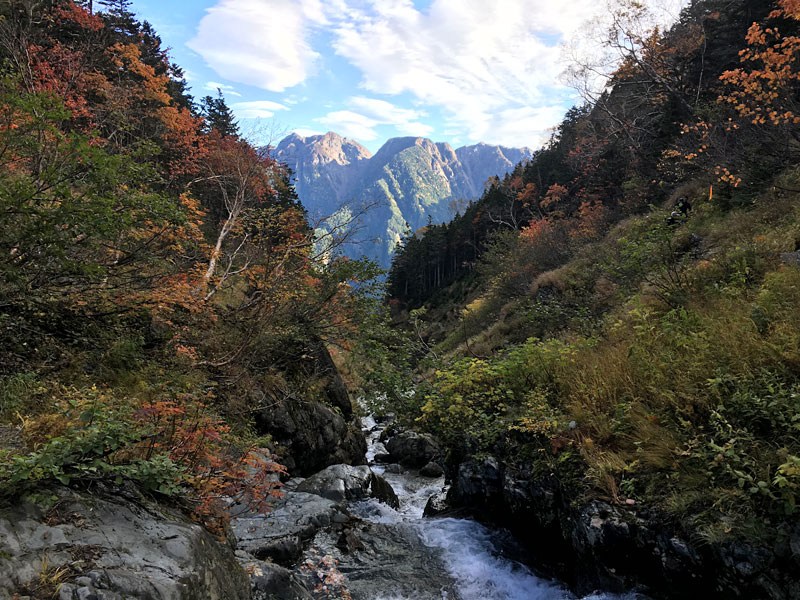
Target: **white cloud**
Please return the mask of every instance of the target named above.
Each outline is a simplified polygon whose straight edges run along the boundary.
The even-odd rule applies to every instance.
[[[569,3],[555,3],[543,0],[496,0],[488,11],[484,0],[434,0],[429,10],[421,12],[406,0],[385,0],[369,10],[359,9],[356,16],[336,22],[334,49],[362,72],[362,87],[372,92],[391,95],[409,93],[427,105],[439,106],[447,116],[449,135],[462,134],[475,141],[491,138],[497,143],[533,145],[545,139],[545,130],[559,121],[568,105],[568,90],[556,82],[561,70],[559,40],[571,34],[597,7],[597,0],[574,0]],[[407,130],[421,133],[423,129],[406,126]],[[518,122],[508,122],[504,119],[520,117]],[[552,111],[552,105],[564,105]]]
[[[412,121],[426,115],[424,113],[411,109],[402,108],[383,100],[375,99],[362,96],[356,97],[351,97],[348,101],[349,105],[360,112],[374,118],[383,123],[394,123]]]
[[[186,44],[199,54],[214,71],[228,80],[250,85],[273,91],[280,92],[304,81],[318,56],[307,43],[305,25],[314,15],[316,0],[222,0],[208,10],[200,22],[195,37]]]
[[[420,137],[429,137],[434,133],[435,129],[431,126],[417,122],[409,122],[405,123],[400,123],[395,125],[396,129],[401,133],[407,136]]]
[[[535,148],[541,146],[549,139],[554,125],[558,124],[564,116],[564,108],[560,105],[537,107],[522,107],[505,109],[488,116],[487,120],[473,123],[466,134],[471,143],[481,142],[516,147],[526,146]]]
[[[231,107],[235,114],[240,118],[270,118],[275,115],[275,111],[284,110],[288,110],[288,107],[276,102],[261,100],[262,101],[240,102],[232,104]]]
[[[209,81],[204,85],[204,90],[215,93],[216,94],[217,90],[221,90],[226,95],[241,97],[241,93],[236,92],[233,86],[213,81]]]
[[[352,110],[335,111],[315,120],[347,136],[366,141],[377,139],[378,135],[374,128],[379,125],[391,125],[402,135],[418,137],[426,137],[434,133],[434,128],[429,125],[416,121],[427,114],[420,111],[399,107],[387,101],[361,96],[348,98],[347,104]]]
[[[363,141],[376,140],[378,125],[390,125],[403,135],[430,136],[435,130],[422,121],[427,115],[416,108],[407,108],[369,95],[406,95],[414,106],[437,107],[445,118],[448,135],[475,141],[534,146],[546,140],[549,128],[557,124],[576,97],[558,78],[565,66],[563,43],[580,35],[581,27],[587,20],[609,14],[603,0],[572,0],[566,3],[549,0],[493,0],[488,7],[485,0],[433,0],[426,9],[417,9],[410,0],[219,0],[203,19],[189,47],[201,54],[208,64],[228,80],[280,91],[298,84],[313,76],[322,48],[329,48],[360,71],[362,95],[350,97],[344,111],[325,104],[330,113],[314,121]],[[643,0],[646,5],[670,6],[671,19],[684,0]],[[321,74],[330,64],[318,69]]]

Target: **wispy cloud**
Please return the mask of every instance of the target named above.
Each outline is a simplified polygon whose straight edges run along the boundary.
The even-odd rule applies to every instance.
[[[395,0],[375,4],[371,9],[360,9],[349,19],[335,24],[334,50],[361,71],[363,88],[374,93],[394,95],[408,92],[424,104],[440,107],[447,117],[449,128],[474,141],[485,140],[490,133],[495,140],[517,144],[523,141],[529,146],[545,139],[548,128],[557,122],[569,101],[570,91],[558,84],[558,76],[563,68],[558,41],[572,33],[597,7],[597,0],[578,0],[558,4],[541,0],[496,0],[488,11],[484,2],[476,0],[435,0],[427,11],[419,11],[409,2]],[[521,111],[526,115],[523,123],[499,123],[499,115],[513,116]],[[533,116],[552,115],[550,106],[562,106],[550,122]]]
[[[237,117],[246,119],[253,118],[270,118],[274,115],[276,111],[285,110],[289,108],[277,102],[262,100],[261,101],[239,102],[232,104],[231,107]]]
[[[417,120],[427,115],[421,111],[400,107],[387,101],[363,96],[356,96],[348,99],[347,105],[354,110],[347,110],[330,112],[324,117],[315,120],[347,136],[366,141],[370,141],[379,137],[375,127],[382,125],[393,126],[401,135],[416,136],[429,136],[434,132],[434,128]]]
[[[203,89],[209,92],[216,93],[218,89],[225,94],[231,96],[241,97],[242,94],[238,93],[233,86],[213,81],[209,81],[204,85]]]
[[[533,146],[544,141],[576,97],[559,77],[565,66],[563,43],[579,35],[580,27],[589,19],[609,14],[603,0],[573,0],[561,3],[550,0],[494,0],[489,8],[484,0],[434,0],[423,10],[407,0],[220,0],[206,15],[189,45],[218,73],[227,80],[278,92],[291,88],[330,68],[327,60],[322,66],[320,52],[329,48],[359,71],[362,94],[349,98],[345,106],[325,106],[330,112],[314,121],[352,137],[368,142],[379,137],[375,127],[390,125],[403,135],[431,135],[434,131],[422,111],[371,96],[376,95],[393,100],[402,94],[403,103],[434,108],[444,117],[447,134],[474,141]],[[686,0],[662,0],[679,6]]]
[[[306,1],[284,0],[222,0],[210,8],[200,22],[195,36],[187,45],[200,55],[213,70],[228,80],[255,86],[279,93],[304,81],[318,55],[311,48],[307,41],[306,23],[317,16],[312,12],[315,2],[309,2],[309,11],[302,10]]]

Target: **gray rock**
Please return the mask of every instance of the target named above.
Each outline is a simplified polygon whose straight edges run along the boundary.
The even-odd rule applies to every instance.
[[[246,556],[239,561],[250,578],[252,593],[252,600],[312,600],[313,596],[296,575],[290,570],[273,563],[260,561],[250,557]]]
[[[419,468],[436,458],[440,453],[439,447],[431,436],[427,434],[421,434],[411,431],[405,431],[394,436],[386,443],[386,447],[393,460],[407,466]]]
[[[279,444],[283,451],[282,461],[292,475],[306,476],[333,464],[365,464],[366,441],[357,420],[348,421],[336,410],[317,402],[303,402],[292,399],[286,399],[256,414],[255,425],[258,432],[271,435],[273,440]],[[253,391],[259,397],[264,394]]]
[[[423,514],[424,517],[434,517],[450,512],[450,507],[446,499],[446,492],[442,491],[431,496],[428,500],[424,509]]]
[[[503,477],[497,460],[490,456],[481,461],[468,461],[459,465],[458,472],[453,485],[448,492],[448,500],[453,506],[470,505],[484,507],[495,507],[502,501]]]
[[[292,565],[301,555],[303,542],[313,537],[320,528],[330,525],[337,514],[341,514],[342,510],[337,502],[318,495],[297,491],[286,493],[266,515],[252,513],[246,510],[237,513],[237,507],[233,508],[233,516],[231,523],[239,548],[261,560],[268,558],[284,565]]]
[[[607,503],[599,501],[593,501],[581,509],[573,534],[573,542],[575,547],[583,552],[590,552],[596,549],[612,546],[622,540],[627,540],[631,538],[630,527],[625,519],[626,513]]]
[[[281,461],[293,476],[305,476],[333,464],[365,464],[366,442],[359,420],[353,416],[352,405],[345,385],[322,340],[313,338],[295,348],[288,348],[286,352],[296,352],[297,359],[289,362],[287,367],[289,376],[306,379],[312,377],[319,381],[323,401],[295,397],[272,400],[269,393],[255,385],[250,388],[250,404],[255,407],[264,407],[255,413],[255,427],[259,433],[269,434],[281,450]]]
[[[59,600],[121,600],[126,597],[147,600],[187,600],[200,597],[212,600],[244,600],[250,598],[248,576],[236,561],[231,547],[221,543],[211,534],[179,512],[145,501],[135,502],[121,498],[106,499],[61,488],[54,491],[60,499],[49,511],[27,501],[2,508],[0,514],[0,597],[11,597],[21,585],[39,578],[45,560],[49,569],[69,568],[71,574],[79,576],[72,582],[61,587]]]
[[[427,477],[436,478],[444,476],[444,470],[440,465],[435,462],[431,461],[424,466],[420,471],[420,475]]]
[[[398,500],[390,484],[373,472],[366,466],[333,465],[310,477],[297,487],[297,491],[316,494],[337,502],[348,500],[358,500],[373,497],[394,507],[399,505]]]
[[[365,600],[377,598],[401,598],[458,600],[459,596],[453,581],[442,561],[437,550],[427,547],[421,540],[417,528],[410,524],[379,524],[360,521],[348,534],[349,540],[342,540],[340,535],[326,531],[320,532],[310,546],[297,570],[310,589],[320,582],[320,575],[330,569],[321,562],[322,557],[333,559],[335,567],[344,577],[344,584],[355,600]]]
[[[794,266],[800,266],[800,250],[798,251],[781,253],[780,256],[781,262],[784,264]]]

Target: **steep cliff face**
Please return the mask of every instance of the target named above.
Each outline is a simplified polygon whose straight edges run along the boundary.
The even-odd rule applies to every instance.
[[[471,184],[474,198],[479,197],[483,191],[484,185],[488,178],[510,172],[516,164],[529,159],[533,156],[533,152],[528,148],[512,148],[501,146],[493,146],[480,143],[475,145],[461,147],[455,150],[456,156]]]
[[[516,164],[531,157],[532,153],[528,148],[516,149],[480,144],[454,150],[448,143],[435,143],[426,138],[406,137],[389,139],[373,157],[362,145],[330,132],[324,135],[305,137],[293,134],[283,140],[276,149],[277,157],[294,170],[298,195],[312,218],[350,210],[349,215],[366,208],[354,244],[345,248],[346,255],[356,258],[364,254],[388,268],[393,248],[408,226],[413,230],[423,227],[430,221],[435,224],[448,220],[467,202],[479,197],[488,178],[495,175],[503,176]]]
[[[291,167],[295,175],[297,191],[313,218],[316,213],[327,215],[339,209],[347,200],[363,168],[372,155],[366,148],[354,141],[340,136],[332,132],[322,135],[303,137],[294,133],[283,139],[277,147],[276,153],[280,160]],[[306,202],[305,198],[314,198],[314,203]]]

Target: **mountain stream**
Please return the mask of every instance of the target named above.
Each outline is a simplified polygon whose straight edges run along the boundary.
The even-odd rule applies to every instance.
[[[367,458],[371,468],[390,483],[398,497],[400,505],[397,510],[373,499],[352,502],[348,509],[366,525],[356,532],[369,548],[379,547],[384,559],[365,563],[345,553],[337,553],[337,564],[354,599],[381,600],[579,600],[563,584],[536,576],[529,568],[510,557],[514,554],[514,545],[509,535],[501,530],[494,530],[469,519],[441,518],[423,518],[424,507],[431,496],[444,490],[444,478],[422,477],[413,470],[375,463],[375,455],[386,451],[378,439],[384,426],[368,416],[363,423],[369,446]],[[621,595],[595,593],[581,600],[645,600],[643,596],[635,594]],[[327,542],[318,538],[312,553],[335,551],[333,538]]]

